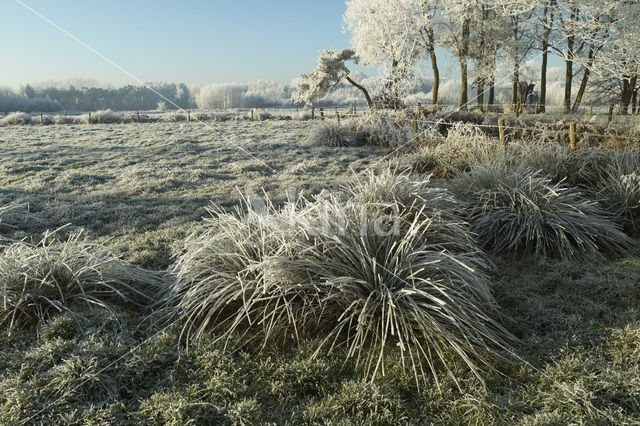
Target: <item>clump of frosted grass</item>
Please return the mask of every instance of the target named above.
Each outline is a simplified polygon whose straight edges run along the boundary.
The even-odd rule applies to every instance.
[[[127,123],[132,121],[131,117],[119,112],[112,111],[110,108],[106,110],[100,110],[85,114],[75,120],[76,124],[110,124]]]
[[[0,254],[0,295],[2,302],[0,306],[0,322],[11,330],[34,321],[43,322],[51,315],[65,311],[73,311],[73,306],[78,303],[100,307],[110,311],[112,304],[141,304],[153,302],[153,296],[161,286],[159,274],[135,267],[112,255],[104,247],[84,239],[82,232],[74,233],[64,240],[59,240],[54,232],[45,234],[42,240],[37,244],[32,244],[22,241],[8,244]]]
[[[398,350],[409,359],[410,369],[419,383],[436,374],[438,364],[445,359],[445,353],[455,352],[476,374],[506,347],[510,335],[490,316],[496,307],[488,286],[483,256],[469,244],[447,241],[450,236],[438,222],[449,214],[423,213],[436,207],[411,203],[416,212],[408,215],[399,201],[391,199],[380,210],[380,203],[348,198],[342,194],[319,197],[312,201],[300,201],[276,210],[268,201],[257,211],[248,199],[245,208],[229,213],[215,207],[199,232],[191,236],[172,270],[176,280],[165,297],[168,313],[182,319],[184,333],[190,340],[200,338],[209,330],[220,332],[227,340],[239,332],[243,341],[261,340],[262,344],[281,343],[304,336],[316,336],[322,339],[321,352],[343,344],[348,348],[347,357],[363,363],[369,378],[385,373],[384,360],[387,353]],[[398,211],[398,215],[389,215],[387,211]],[[356,185],[351,190],[357,193],[360,187]]]
[[[350,147],[357,146],[358,142],[353,132],[349,126],[328,120],[324,120],[313,126],[307,139],[307,142],[313,145],[337,147]]]
[[[16,112],[9,114],[1,119],[0,120],[0,125],[23,125],[30,124],[32,121],[31,117],[29,114],[22,112]]]
[[[592,256],[600,254],[619,254],[628,251],[632,244],[629,239],[612,220],[612,215],[601,208],[596,201],[590,199],[578,190],[563,183],[554,183],[550,178],[529,169],[508,167],[502,161],[477,165],[467,173],[456,178],[454,183],[461,195],[466,197],[469,204],[467,212],[472,231],[477,234],[477,239],[484,247],[501,256],[509,257],[534,254],[545,257],[567,258]]]

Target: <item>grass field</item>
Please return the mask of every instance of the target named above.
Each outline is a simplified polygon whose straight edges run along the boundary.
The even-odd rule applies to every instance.
[[[385,374],[368,381],[366,367],[349,356],[346,344],[315,355],[323,339],[313,335],[297,343],[261,348],[245,345],[230,351],[216,330],[190,346],[180,336],[182,324],[169,325],[158,320],[152,309],[132,303],[113,304],[108,310],[83,303],[72,304],[40,321],[15,329],[0,327],[0,424],[555,424],[640,424],[640,259],[632,249],[623,255],[564,259],[492,256],[485,272],[498,308],[495,319],[515,336],[510,355],[481,371],[481,381],[452,349],[434,364],[438,382],[431,377],[419,387],[399,351],[389,350],[385,360]],[[16,201],[28,204],[29,213],[15,219],[0,237],[38,241],[45,231],[63,227],[56,235],[63,240],[83,228],[90,243],[103,247],[133,265],[161,275],[178,259],[187,237],[199,228],[211,202],[227,210],[249,195],[265,193],[278,206],[292,195],[314,196],[323,190],[334,191],[366,170],[383,170],[380,160],[388,151],[374,146],[332,147],[313,145],[306,141],[313,123],[296,121],[230,121],[205,123],[154,123],[102,125],[9,126],[0,128],[0,207]]]

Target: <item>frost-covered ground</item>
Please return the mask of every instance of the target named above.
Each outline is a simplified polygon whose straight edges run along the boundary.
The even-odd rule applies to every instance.
[[[3,204],[20,199],[26,201],[42,222],[33,224],[36,232],[69,224],[86,229],[91,237],[109,244],[130,261],[154,268],[167,267],[171,252],[179,248],[183,238],[200,220],[211,201],[227,206],[236,205],[243,194],[265,192],[276,202],[285,200],[288,193],[312,194],[339,186],[344,179],[367,167],[381,155],[375,148],[336,148],[313,146],[305,142],[311,123],[297,121],[228,121],[201,123],[164,123],[27,126],[0,127],[0,200]]]

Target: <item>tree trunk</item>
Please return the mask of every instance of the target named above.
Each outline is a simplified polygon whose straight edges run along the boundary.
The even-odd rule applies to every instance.
[[[492,75],[491,80],[489,83],[489,94],[488,105],[493,105],[495,100],[495,76],[493,76]]]
[[[468,102],[468,69],[467,62],[466,58],[464,59],[460,59],[461,71],[461,90],[460,105],[460,109],[465,109]]]
[[[460,109],[466,109],[468,102],[468,51],[469,47],[470,25],[470,19],[465,19],[462,29],[462,39],[461,41],[462,45],[460,58],[461,72],[461,86]]]
[[[392,65],[392,74],[393,82],[391,106],[397,105],[398,101],[398,78],[397,71],[399,62],[397,60],[393,60]]]
[[[573,50],[575,42],[575,37],[572,33],[567,39],[567,53],[565,75],[565,89],[563,107],[565,113],[570,112],[571,106],[571,97],[573,73],[573,60],[574,54]],[[571,10],[571,22],[575,21],[577,13],[575,8]]]
[[[477,93],[477,103],[481,108],[484,103],[484,83],[482,79],[478,78],[476,81]]]
[[[366,99],[368,105],[371,111],[372,110],[373,112],[373,103],[368,92],[364,87],[357,83],[348,76],[346,76],[346,80],[351,84],[358,89],[362,91]]]
[[[432,104],[438,104],[438,94],[440,81],[436,55],[435,52],[435,38],[433,29],[429,28],[427,32],[429,42],[430,46],[429,51],[433,74]]]
[[[547,79],[548,57],[548,44],[544,44],[543,50],[541,72],[541,83],[538,112],[543,113],[545,112],[546,101]]]
[[[585,92],[590,73],[594,58],[594,46],[590,44],[588,58],[587,62],[583,76],[580,87],[573,105],[572,110],[575,114],[577,112]]]
[[[633,93],[632,98],[632,114],[634,114],[634,116],[637,112],[637,108],[638,88],[636,88]]]
[[[634,92],[636,88],[637,79],[637,75],[635,75],[630,79],[625,79],[623,82],[623,92],[621,101],[620,106],[619,114],[626,115],[628,112],[628,108],[632,98]]]
[[[514,108],[514,112],[517,107],[519,91],[519,64],[516,62],[514,62],[514,68],[512,80],[513,80],[512,93],[512,101]]]
[[[545,27],[543,35],[542,46],[542,58],[541,73],[540,88],[539,107],[538,112],[543,113],[545,112],[546,101],[547,81],[548,57],[549,42],[553,21],[553,11],[549,9],[550,4],[546,4],[544,10],[544,23]]]

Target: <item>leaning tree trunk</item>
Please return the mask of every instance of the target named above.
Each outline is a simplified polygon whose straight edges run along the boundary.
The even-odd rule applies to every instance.
[[[440,81],[439,72],[435,50],[435,37],[434,32],[432,27],[427,30],[427,34],[429,42],[429,51],[433,74],[432,104],[438,104],[438,94]]]
[[[351,84],[358,89],[362,91],[366,99],[368,105],[371,111],[373,111],[373,103],[370,96],[368,92],[364,87],[357,83],[348,76],[346,76],[346,80]]]
[[[590,44],[588,58],[584,73],[582,79],[580,87],[577,94],[573,105],[572,110],[575,114],[577,112],[581,102],[586,89],[587,83],[590,75],[591,69],[594,59],[594,46]]]

